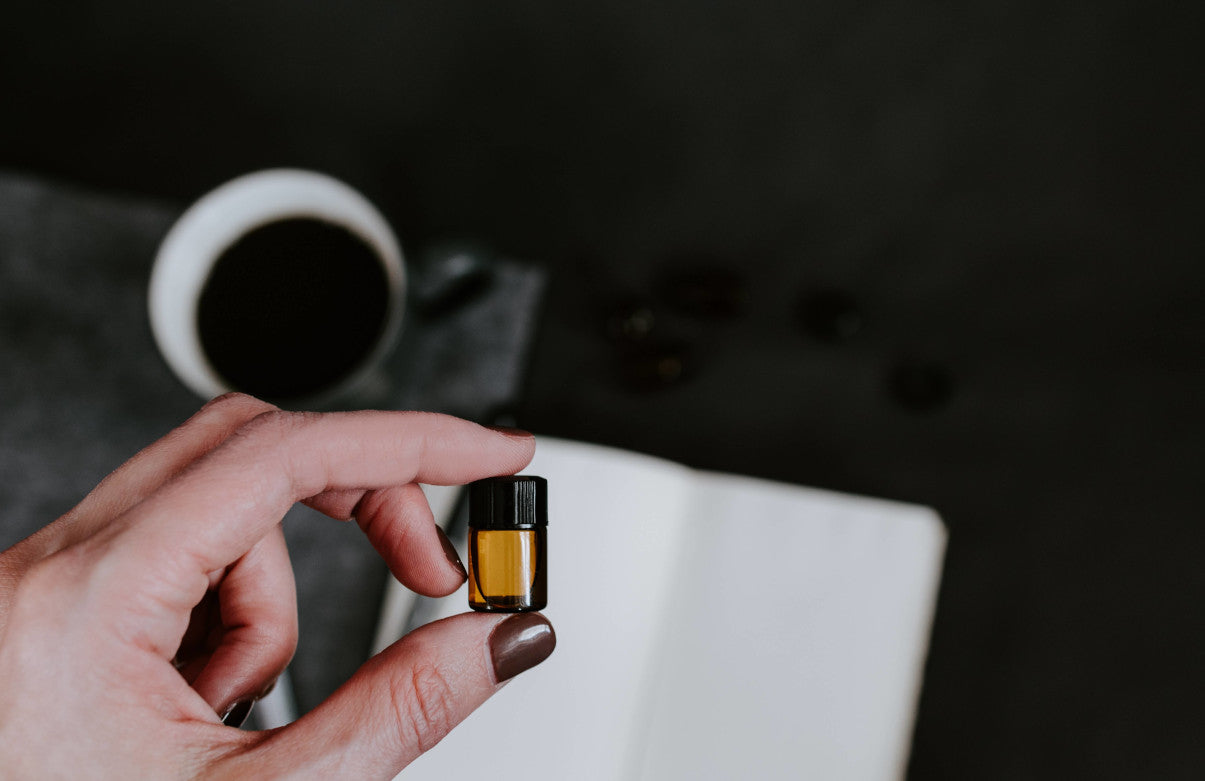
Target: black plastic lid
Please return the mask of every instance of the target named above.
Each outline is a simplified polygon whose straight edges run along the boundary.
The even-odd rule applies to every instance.
[[[522,475],[487,478],[469,484],[469,524],[471,528],[495,530],[547,525],[547,482],[543,477]]]

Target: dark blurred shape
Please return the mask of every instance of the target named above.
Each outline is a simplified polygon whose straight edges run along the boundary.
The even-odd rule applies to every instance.
[[[824,289],[805,292],[799,302],[797,314],[803,326],[809,334],[820,341],[832,344],[844,342],[858,334],[864,326],[864,318],[856,300],[850,293],[837,289]]]
[[[709,260],[697,260],[691,263],[677,262],[657,277],[654,287],[657,298],[678,312],[704,319],[726,319],[742,314],[748,306],[749,296],[745,277],[733,269]]]
[[[633,345],[621,351],[617,361],[617,378],[622,386],[635,392],[651,392],[668,388],[680,384],[694,375],[696,368],[693,348],[685,342],[675,341],[648,341]]]
[[[410,280],[411,298],[417,314],[428,320],[434,320],[470,304],[487,291],[492,280],[491,262],[493,254],[479,245],[458,242],[437,244],[423,253]]]
[[[605,319],[605,331],[608,338],[617,343],[639,342],[650,335],[656,323],[656,318],[653,308],[647,301],[631,300],[613,306],[607,313]]]
[[[948,404],[952,397],[955,383],[953,376],[947,368],[935,362],[909,359],[897,364],[890,372],[887,379],[888,390],[893,400],[903,408],[913,412],[926,413],[935,411]]]

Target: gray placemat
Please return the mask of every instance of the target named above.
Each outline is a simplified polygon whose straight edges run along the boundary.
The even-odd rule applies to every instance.
[[[124,460],[183,421],[202,403],[178,382],[154,346],[146,313],[146,286],[157,245],[180,211],[178,205],[98,194],[22,176],[0,173],[0,548],[6,548],[62,514]],[[545,281],[542,271],[520,262],[487,257],[477,250],[466,264],[465,252],[443,252],[411,266],[412,288],[428,300],[412,298],[399,346],[362,396],[342,406],[429,409],[486,420],[516,404]],[[307,711],[350,675],[368,654],[387,571],[354,524],[339,524],[299,505],[287,515],[285,531],[297,579],[301,636],[291,671],[299,707]],[[457,284],[472,275],[472,285]]]

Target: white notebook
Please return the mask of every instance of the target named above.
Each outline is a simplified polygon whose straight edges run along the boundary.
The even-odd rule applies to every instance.
[[[405,779],[577,780],[582,781],[705,779],[894,779],[904,775],[946,537],[942,522],[931,509],[735,476],[695,471],[674,463],[618,450],[542,437],[530,473],[548,478],[548,616],[557,630],[557,649],[545,663],[521,675],[398,777]],[[438,603],[440,616],[467,611],[465,589]],[[386,604],[408,605],[396,592]]]

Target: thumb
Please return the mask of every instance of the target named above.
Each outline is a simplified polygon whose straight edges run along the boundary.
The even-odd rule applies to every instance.
[[[555,648],[555,634],[550,623],[539,613],[525,613],[502,617],[469,612],[429,624],[412,632],[370,660],[334,694],[299,721],[271,735],[257,747],[235,761],[253,763],[239,770],[247,777],[268,777],[288,773],[303,777],[390,778],[437,742],[511,678],[545,660]]]

